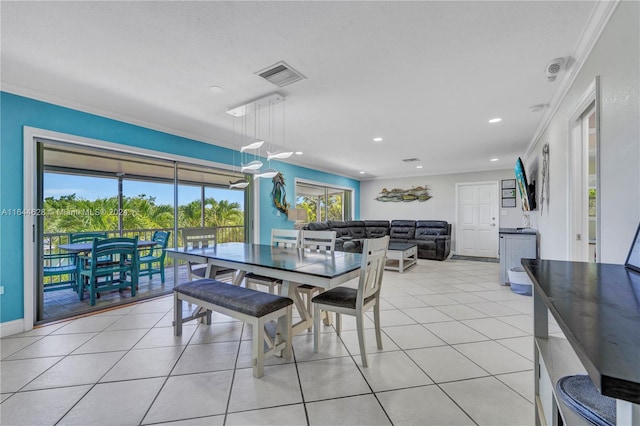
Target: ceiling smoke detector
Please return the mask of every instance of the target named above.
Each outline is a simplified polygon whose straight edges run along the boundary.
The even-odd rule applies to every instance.
[[[548,81],[555,81],[559,72],[562,70],[565,61],[564,58],[556,58],[547,64],[546,69],[546,74]]]
[[[547,104],[538,104],[530,107],[529,110],[531,112],[538,112],[543,110],[549,105]]]
[[[306,77],[294,69],[283,61],[281,61],[256,73],[258,75],[273,84],[279,87],[283,87],[303,79],[306,79]]]

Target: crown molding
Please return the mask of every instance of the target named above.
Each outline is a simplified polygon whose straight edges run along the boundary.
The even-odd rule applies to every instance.
[[[618,5],[621,0],[616,0],[606,1],[598,0],[585,26],[569,60],[568,68],[560,80],[558,88],[548,104],[552,106],[545,113],[526,151],[525,158],[529,157],[535,149],[542,135],[546,130],[561,104],[585,63]]]

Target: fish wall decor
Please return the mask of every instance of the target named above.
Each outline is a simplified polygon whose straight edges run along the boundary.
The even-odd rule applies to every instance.
[[[426,187],[419,186],[417,187],[405,190],[401,189],[394,189],[390,190],[383,188],[379,196],[374,199],[381,202],[407,202],[416,201],[423,202],[433,198],[428,193],[428,188]]]
[[[286,214],[288,213],[288,209],[290,205],[286,200],[285,180],[282,173],[278,172],[272,179],[273,184],[273,188],[271,193],[274,204],[278,210]]]

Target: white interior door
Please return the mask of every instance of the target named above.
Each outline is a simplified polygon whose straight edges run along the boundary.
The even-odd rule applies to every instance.
[[[483,183],[457,184],[457,210],[458,214],[457,221],[457,254],[467,256],[498,258],[498,225],[497,221],[498,203],[498,182]]]
[[[599,200],[601,196],[599,192],[598,163],[599,151],[599,123],[597,111],[599,85],[597,77],[583,95],[568,118],[570,140],[568,162],[568,187],[570,196],[569,201],[568,227],[569,233],[568,240],[569,260],[587,262],[598,262],[599,220]]]

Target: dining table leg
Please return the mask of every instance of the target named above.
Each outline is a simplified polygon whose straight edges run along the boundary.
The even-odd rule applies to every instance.
[[[209,263],[208,261],[205,276],[211,279],[215,279],[216,276],[219,269],[225,269]],[[246,271],[238,270],[234,275],[232,282],[233,285],[240,286],[246,274]]]
[[[312,313],[307,310],[306,306],[299,293],[296,289],[298,284],[283,279],[281,294],[292,299],[301,319],[300,321],[292,325],[292,335],[295,335],[313,326],[313,320]]]

